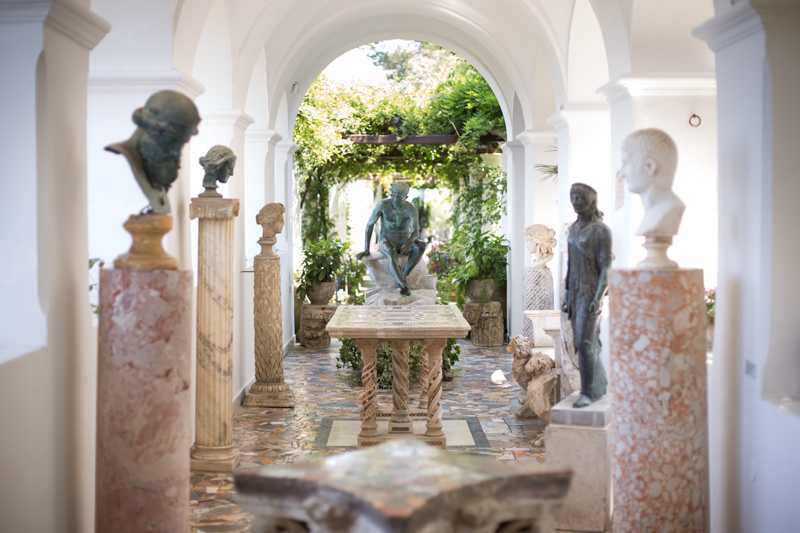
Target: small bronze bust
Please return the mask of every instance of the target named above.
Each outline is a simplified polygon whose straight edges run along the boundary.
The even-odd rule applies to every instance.
[[[135,110],[132,119],[137,128],[131,138],[126,141],[107,146],[106,150],[125,156],[139,185],[150,203],[141,214],[170,214],[171,209],[167,193],[173,182],[177,179],[180,166],[180,156],[183,145],[194,135],[198,133],[197,127],[201,119],[194,103],[186,96],[175,91],[166,90],[155,93],[149,97],[144,107]]]
[[[221,194],[217,192],[217,182],[226,183],[233,172],[237,158],[230,148],[220,145],[214,145],[208,152],[206,156],[200,158],[199,162],[205,171],[203,185],[205,189],[203,193],[199,194],[199,197],[210,198],[222,198]]]

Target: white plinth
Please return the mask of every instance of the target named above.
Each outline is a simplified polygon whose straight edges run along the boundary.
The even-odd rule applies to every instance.
[[[566,467],[573,469],[574,473],[572,484],[560,516],[555,522],[558,530],[588,532],[606,532],[609,528],[612,509],[612,480],[611,457],[612,450],[610,438],[611,420],[611,399],[607,396],[586,408],[576,409],[571,406],[581,393],[575,392],[555,406],[551,412],[551,424],[547,427],[545,435],[545,451],[546,465],[551,468]]]
[[[535,347],[554,347],[554,339],[545,332],[546,329],[560,328],[561,311],[555,310],[525,310],[524,313],[531,323],[533,331],[533,337],[531,337]]]

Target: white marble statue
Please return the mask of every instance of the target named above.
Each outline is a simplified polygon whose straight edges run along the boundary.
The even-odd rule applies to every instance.
[[[528,251],[534,256],[531,268],[538,268],[546,266],[546,263],[553,258],[553,250],[557,243],[554,237],[556,231],[541,224],[535,224],[524,228],[524,235]]]
[[[677,268],[677,263],[668,259],[665,252],[672,243],[673,236],[677,234],[685,206],[678,196],[671,190],[677,165],[677,150],[674,141],[663,131],[651,128],[634,131],[622,143],[622,166],[618,174],[627,181],[629,191],[640,196],[645,214],[635,234],[646,237],[644,246],[647,251],[647,258],[636,265],[640,268]]]

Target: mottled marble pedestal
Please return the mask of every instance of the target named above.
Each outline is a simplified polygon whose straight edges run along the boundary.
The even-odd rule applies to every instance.
[[[523,311],[536,310],[554,310],[554,290],[552,273],[547,266],[541,267],[523,267]],[[537,331],[533,323],[523,321],[523,335],[533,340],[535,347],[551,346],[549,337],[545,336],[541,330]],[[549,344],[540,344],[544,342]]]
[[[504,343],[504,329],[502,308],[500,302],[488,302],[484,303],[470,302],[466,302],[463,307],[463,317],[472,329],[471,341],[474,346],[490,347],[495,346],[502,346]]]
[[[191,431],[190,419],[192,271],[103,269],[100,274],[99,311],[95,531],[114,532],[187,532],[189,527],[189,492]]]
[[[353,338],[360,350],[363,363],[362,378],[364,384],[361,413],[362,423],[358,441],[358,447],[371,447],[393,439],[411,436],[422,440],[431,446],[446,447],[446,438],[442,430],[442,352],[448,338],[464,338],[471,328],[464,319],[455,304],[447,305],[415,306],[340,306],[327,326],[330,336],[337,338]],[[420,435],[413,434],[413,421],[409,404],[409,344],[411,340],[420,340],[427,355],[427,420],[425,433]],[[388,435],[378,435],[377,427],[377,346],[384,340],[392,340],[393,403]]]
[[[331,338],[326,329],[327,324],[333,316],[337,308],[336,304],[317,305],[311,304],[302,304],[301,319],[299,337],[299,341],[301,345],[307,348],[329,348],[331,343]]]
[[[234,220],[239,211],[239,201],[235,199],[215,198],[192,198],[190,206],[190,219],[199,218],[198,256],[196,372],[195,441],[191,451],[191,467],[193,471],[232,472],[239,461],[239,452],[233,445],[232,431],[233,423],[232,389],[233,301],[233,250]]]
[[[551,411],[551,422],[545,433],[545,450],[546,466],[556,468],[569,468],[574,471],[573,484],[564,504],[563,512],[556,522],[557,530],[592,532],[604,532],[609,530],[612,507],[612,465],[611,426],[612,404],[608,394],[588,407],[577,409],[571,406],[581,394],[577,391],[553,407]]]
[[[707,319],[705,314],[703,272],[695,269],[612,270],[609,276],[611,388],[614,394],[614,532],[640,532],[644,523],[651,531],[705,532],[709,530],[709,494],[706,347],[705,334]]]
[[[553,532],[555,518],[570,487],[571,472],[566,469],[550,469],[537,465],[498,462],[491,458],[465,454],[454,455],[425,446],[416,441],[405,440],[382,445],[374,449],[347,453],[320,461],[239,471],[234,474],[239,504],[256,516],[253,531],[369,533],[442,533]]]

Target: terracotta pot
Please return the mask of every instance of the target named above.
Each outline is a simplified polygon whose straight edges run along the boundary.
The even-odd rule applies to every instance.
[[[307,290],[307,295],[311,304],[318,305],[325,305],[330,301],[335,291],[335,284],[334,280],[329,282],[322,282],[319,284],[313,286]]]
[[[477,280],[472,280],[471,285],[467,293],[467,297],[471,302],[482,303],[493,301],[495,301],[494,294],[495,281],[492,279],[481,279]]]

